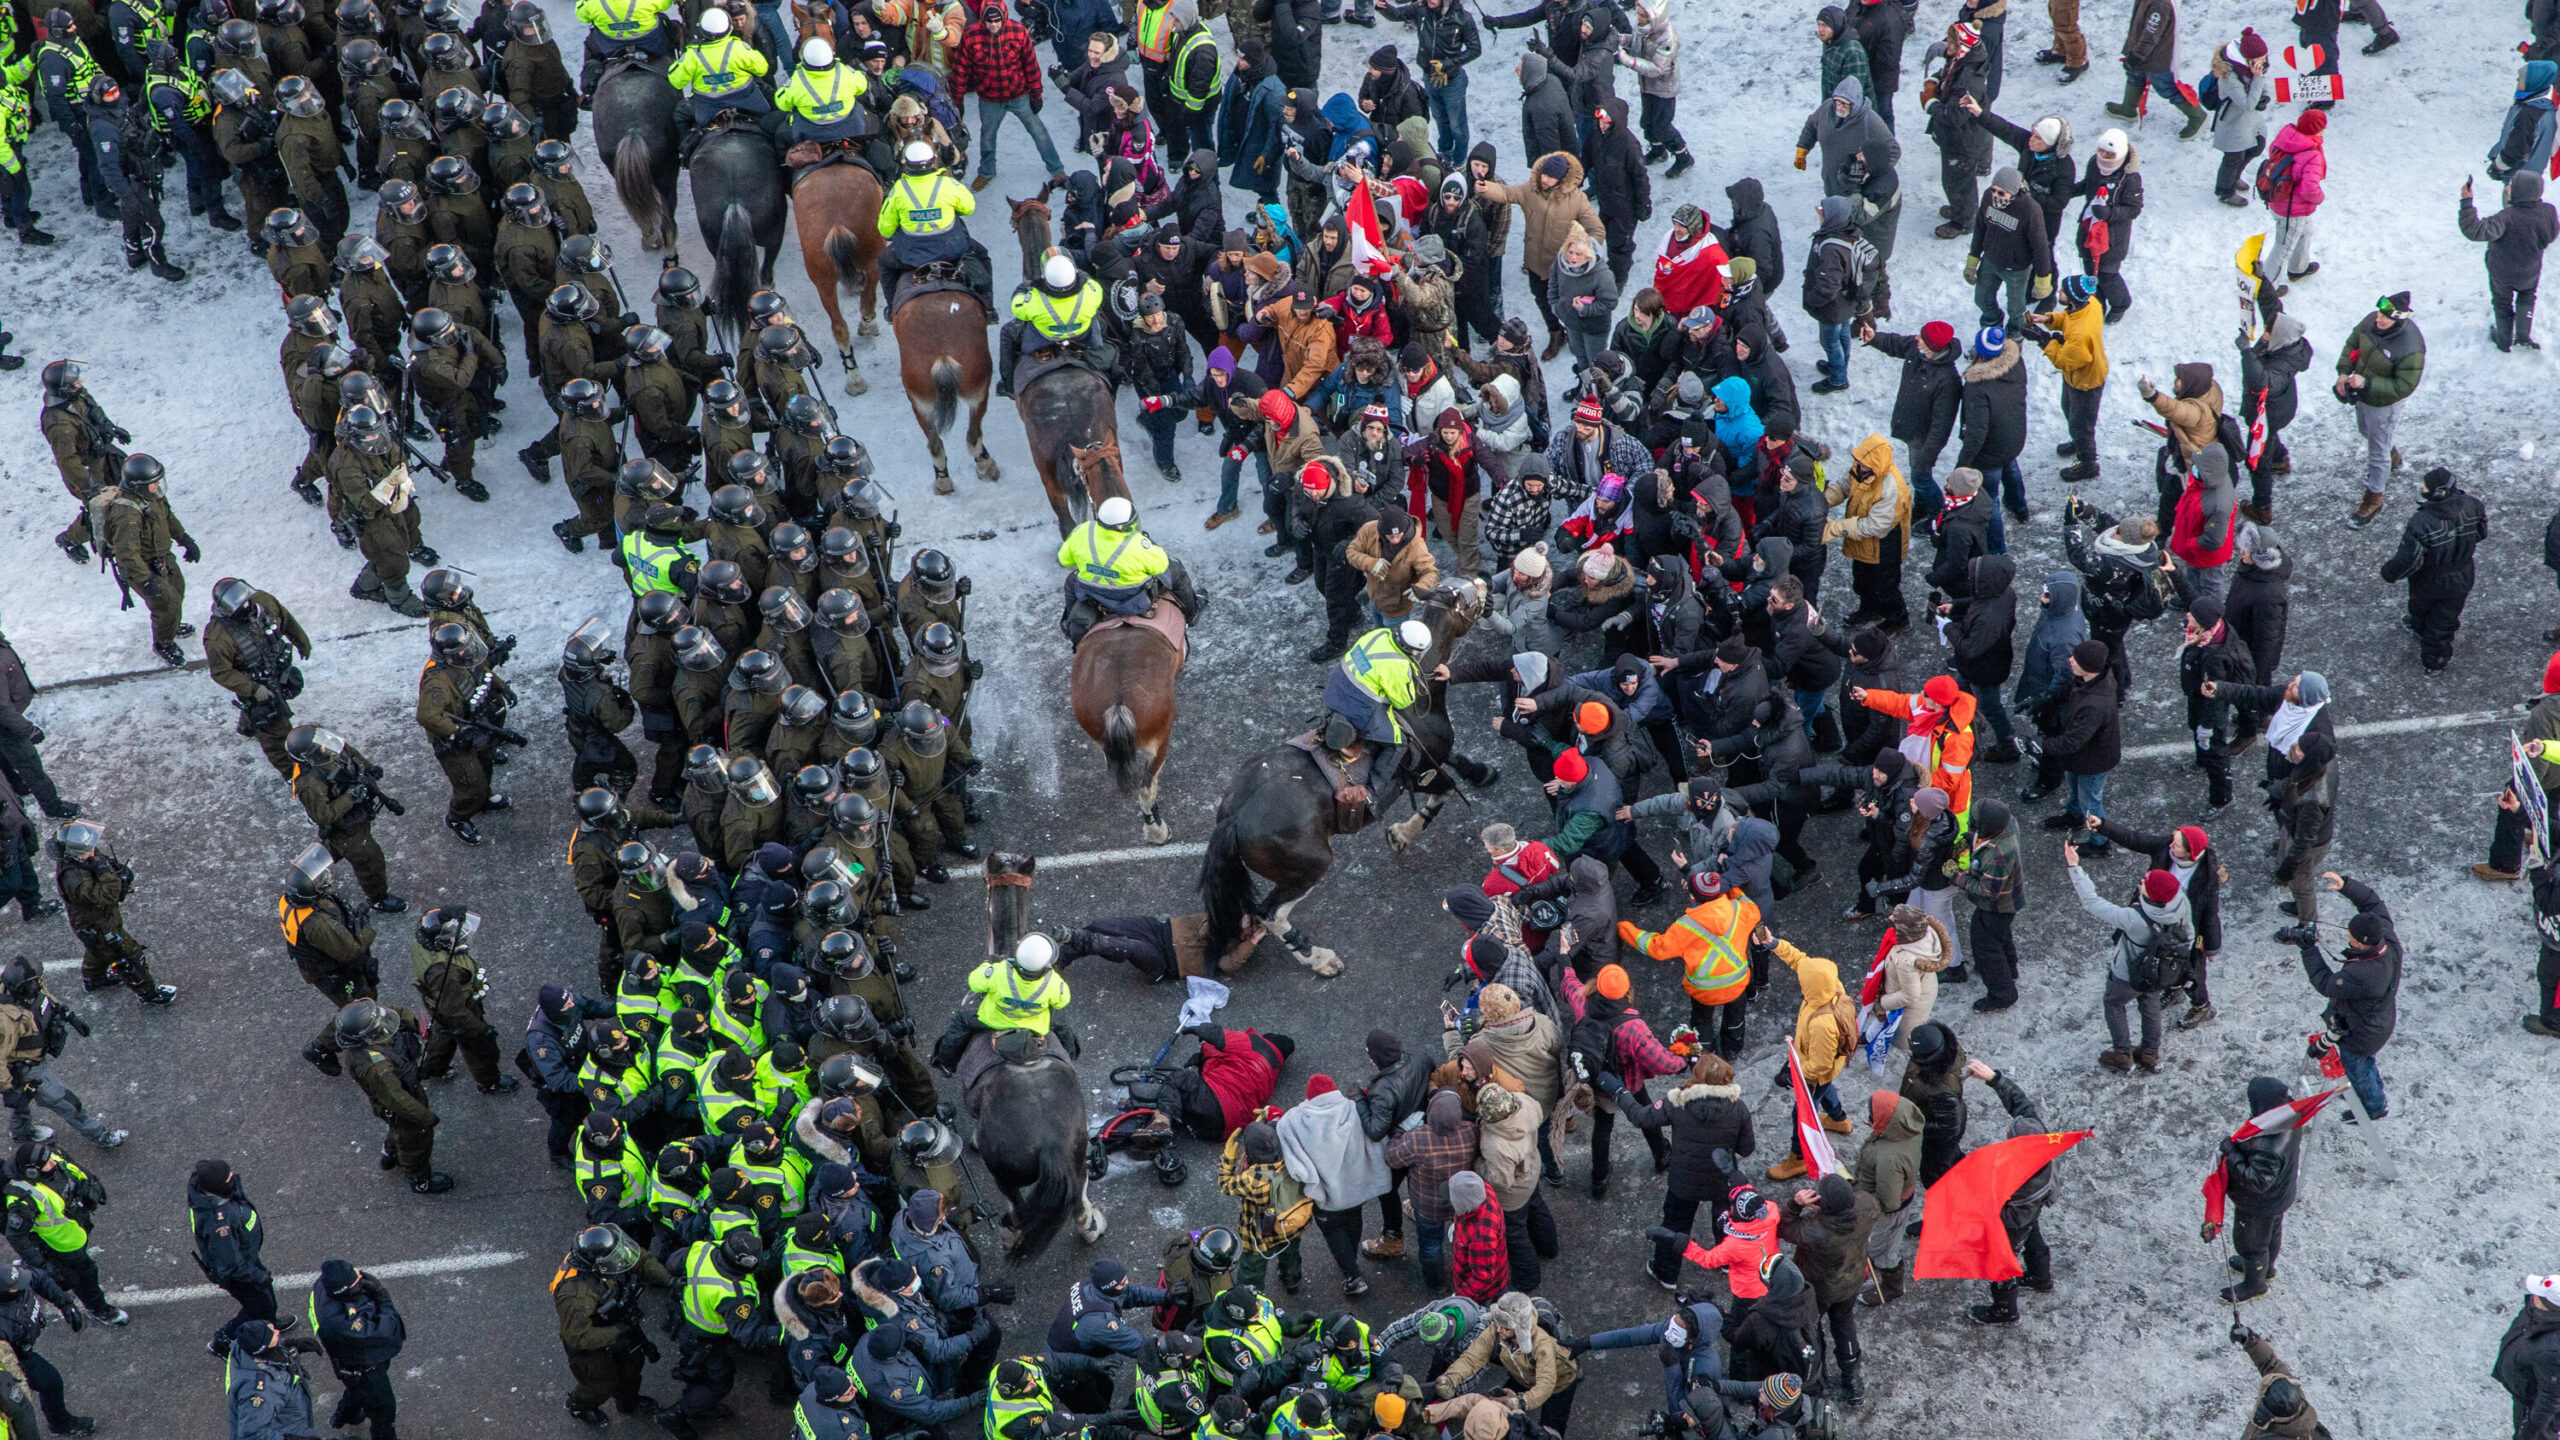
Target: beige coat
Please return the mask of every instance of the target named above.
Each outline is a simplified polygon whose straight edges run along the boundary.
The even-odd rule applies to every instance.
[[[1436,562],[1424,540],[1421,526],[1415,526],[1406,545],[1392,557],[1383,554],[1378,521],[1366,522],[1345,546],[1345,557],[1364,574],[1368,600],[1390,623],[1409,616],[1414,605],[1408,591],[1433,587],[1439,578]]]
[[[1536,1144],[1537,1131],[1544,1120],[1544,1110],[1537,1101],[1524,1095],[1516,1098],[1516,1108],[1501,1120],[1485,1119],[1480,1094],[1478,1171],[1499,1200],[1505,1213],[1521,1210],[1534,1196],[1541,1178],[1542,1160]]]
[[[1879,1016],[1900,1008],[1904,1013],[1900,1033],[1906,1036],[1931,1019],[1938,990],[1938,973],[1946,967],[1953,952],[1950,933],[1938,918],[1926,917],[1926,928],[1921,936],[1895,944],[1885,955],[1885,980],[1874,1009]]]
[[[1531,166],[1531,177],[1513,185],[1488,180],[1479,187],[1479,194],[1494,205],[1518,205],[1524,217],[1523,266],[1543,282],[1559,250],[1577,223],[1592,239],[1596,250],[1605,251],[1605,225],[1583,189],[1584,169],[1579,159],[1559,150],[1552,155],[1565,159],[1568,169],[1565,178],[1551,189],[1540,189],[1536,179],[1537,164]]]
[[[1510,1378],[1510,1388],[1518,1397],[1523,1410],[1534,1412],[1555,1394],[1576,1383],[1579,1373],[1564,1348],[1542,1328],[1532,1327],[1529,1347],[1525,1352],[1513,1345],[1511,1333],[1498,1325],[1487,1322],[1461,1357],[1438,1377],[1439,1386],[1452,1390],[1490,1364],[1499,1364]]]

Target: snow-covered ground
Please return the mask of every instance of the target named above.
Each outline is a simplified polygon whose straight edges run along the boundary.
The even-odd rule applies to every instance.
[[[2327,670],[2351,722],[2483,710],[2532,692],[2550,594],[2537,539],[2555,497],[2537,453],[2550,450],[2552,360],[2491,350],[2480,255],[2455,229],[2455,203],[2506,109],[2522,22],[2513,3],[2461,0],[2399,16],[2407,42],[2377,59],[2347,56],[2348,99],[2333,112],[2315,276],[2289,302],[2316,346],[2275,527],[2301,562],[2289,655]],[[2519,896],[2457,876],[2484,837],[2499,733],[2479,726],[2346,747],[2348,795],[2336,865],[2383,879],[2411,951],[2400,1035],[2385,1054],[2402,1178],[2380,1185],[2343,1134],[2316,1134],[2276,1293],[2246,1313],[2304,1377],[2336,1435],[2497,1434],[2506,1403],[2485,1376],[2522,1274],[2560,1266],[2552,1219],[2550,1051],[2515,1032],[2534,952]],[[2197,1184],[2252,1072],[2294,1077],[2315,1016],[2245,841],[2233,846],[2232,950],[2215,972],[2220,1024],[2170,1041],[2170,1074],[2133,1085],[2092,1076],[2100,1029],[2088,934],[2037,831],[2027,1004],[1998,1023],[1951,1015],[1972,1048],[2026,1076],[2059,1124],[2094,1126],[2047,1221],[2063,1283],[2016,1331],[1967,1332],[1943,1283],[1866,1324],[1874,1395],[1858,1428],[1915,1438],[2215,1434],[2235,1429],[2252,1386],[2211,1292],[2227,1280],[2220,1248],[2196,1243]],[[49,544],[70,510],[35,427],[37,363],[74,355],[109,412],[168,466],[170,500],[204,547],[187,608],[199,624],[214,579],[239,573],[287,600],[321,644],[303,709],[379,752],[422,750],[407,719],[425,646],[418,627],[344,594],[359,562],[285,486],[303,447],[273,359],[282,327],[274,286],[240,241],[184,218],[181,180],[169,183],[180,286],[124,271],[114,228],[78,211],[66,143],[48,129],[29,148],[53,250],[0,245],[0,318],[35,364],[0,381],[0,620],[41,684],[155,671],[143,612],[118,613],[112,577],[70,566]],[[980,748],[1022,787],[1004,802],[1014,833],[1089,828],[1095,759],[1061,705],[1051,520],[1008,403],[989,413],[986,437],[1006,476],[938,499],[883,336],[860,349],[877,389],[837,405],[899,499],[908,544],[944,544],[973,578],[972,642],[991,670],[974,703]],[[2347,414],[2315,393],[2348,329],[2381,294],[2407,289],[2431,346],[2427,376],[2398,431],[2413,470],[2448,463],[2489,504],[2494,534],[2454,677],[2422,683],[2372,574],[2408,511],[2408,480],[2375,530],[2351,535],[2336,523],[2356,498],[2363,454]],[[2106,474],[2082,492],[2117,511],[2149,505],[2151,448],[2131,382],[2198,358],[2235,380],[2232,253],[2264,216],[2214,203],[2209,142],[2179,143],[2165,107],[2137,130],[2147,196],[2127,274],[2135,307],[2107,336],[2115,371],[2100,432]],[[1793,6],[1684,4],[1684,127],[1701,163],[1657,192],[1639,252],[1648,255],[1681,200],[1722,217],[1724,185],[1759,175],[1799,256],[1819,187],[1786,163],[1816,88],[1811,11]],[[1219,599],[1196,645],[1189,736],[1303,710],[1312,597],[1283,589],[1251,520],[1203,535],[1216,469],[1210,440],[1185,430],[1179,486],[1153,478],[1134,421],[1124,431],[1142,516]],[[134,829],[210,803],[238,816],[240,842],[286,856],[303,833],[211,685],[195,673],[64,691],[37,704],[64,787],[110,765],[154,767],[169,778],[152,801],[106,817]],[[521,633],[533,714],[551,701],[540,674],[550,646],[588,615],[619,616],[626,597],[609,565],[560,553],[547,527],[573,510],[560,489],[530,484],[511,457],[549,418],[519,363],[503,435],[481,449],[487,505],[424,489],[426,540],[470,574],[499,626]],[[1933,0],[1908,52],[1895,327],[1974,322],[1957,243],[1933,239],[1937,161],[1914,105],[1922,46],[1951,16]],[[2084,11],[2096,64],[2070,89],[2028,59],[2048,35],[2042,14],[2011,13],[2003,116],[2068,115],[2085,157],[2117,96],[2115,11]],[[2032,358],[2031,526],[2011,533],[2030,577],[2053,563],[2058,381]],[[1472,77],[1473,126],[1519,177],[1514,31],[1495,35]],[[1807,431],[1840,446],[1886,426],[1893,368],[1861,353],[1848,395],[1808,399]],[[2191,819],[2199,789],[2180,760],[2128,763],[2109,803],[2145,824]],[[2180,15],[2182,77],[2250,22],[2279,49],[2292,38],[2283,7],[2206,3]],[[1008,276],[1016,258],[996,201],[1037,188],[1037,158],[1011,130],[975,228]],[[2167,643],[2151,635],[2128,739],[2175,739]],[[581,135],[586,184],[635,293],[652,268]],[[1644,1220],[1622,1206],[1609,1232],[1568,1234],[1570,1263],[1624,1272]],[[1176,772],[1176,830],[1197,839],[1227,759]],[[1325,68],[1336,89],[1355,87],[1366,52],[1408,30],[1332,31]],[[1817,353],[1791,270],[1772,307],[1794,332],[1799,387]],[[432,868],[449,845],[420,794],[405,860]],[[816,336],[823,318],[795,255],[784,254],[779,286]],[[1463,837],[1442,834],[1421,894],[1466,870]],[[1789,910],[1806,930],[1826,926],[1845,886]],[[1505,269],[1511,311],[1532,317],[1515,254]],[[2265,832],[2245,803],[2214,823]],[[581,29],[551,4],[566,49]],[[688,223],[685,261],[708,269]],[[527,864],[554,859],[528,832]]]

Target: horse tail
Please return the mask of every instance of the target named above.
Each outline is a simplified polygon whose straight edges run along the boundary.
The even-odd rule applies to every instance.
[[[1114,704],[1105,712],[1103,746],[1117,788],[1121,794],[1133,794],[1144,785],[1146,774],[1144,759],[1138,748],[1135,716],[1126,704]]]
[[[758,257],[754,224],[743,202],[731,200],[723,213],[716,242],[713,287],[714,315],[727,326],[729,335],[743,337],[747,334],[748,305],[756,287]]]
[[[933,423],[937,433],[949,433],[956,420],[959,387],[962,377],[961,367],[955,358],[944,356],[933,361],[930,372],[934,387]]]
[[[1035,1149],[1036,1175],[1013,1215],[1018,1228],[1014,1239],[1007,1251],[1008,1260],[1019,1265],[1041,1254],[1054,1239],[1077,1207],[1082,1156],[1058,1154],[1060,1147],[1053,1138]]]
[[[830,229],[823,240],[823,251],[836,271],[838,285],[850,288],[859,287],[859,238],[848,228],[839,226]]]
[[[1231,815],[1219,818],[1207,842],[1197,887],[1210,921],[1206,953],[1213,956],[1225,955],[1242,936],[1244,924],[1253,901],[1253,880],[1245,864],[1235,818]]]
[[[638,227],[644,241],[651,241],[664,232],[667,220],[663,198],[657,187],[654,161],[647,143],[637,129],[623,133],[613,153],[610,166],[617,194]]]

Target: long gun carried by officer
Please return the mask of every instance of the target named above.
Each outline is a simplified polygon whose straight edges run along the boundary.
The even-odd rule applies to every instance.
[[[454,477],[445,467],[429,459],[414,441],[410,432],[416,427],[417,402],[415,392],[415,377],[418,360],[425,351],[413,344],[408,351],[405,364],[401,367],[400,412],[390,426],[401,454],[412,464],[426,471],[450,487],[454,484]],[[442,423],[439,419],[437,429],[441,431]]]
[[[360,766],[348,761],[342,761],[339,767],[329,778],[332,785],[355,799],[358,806],[366,809],[368,822],[374,809],[385,811],[396,817],[405,816],[406,807],[378,787],[385,773],[381,767],[367,763]]]

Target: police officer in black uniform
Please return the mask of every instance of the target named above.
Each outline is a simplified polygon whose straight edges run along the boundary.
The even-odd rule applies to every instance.
[[[161,143],[115,79],[102,74],[89,83],[85,116],[90,150],[96,157],[101,179],[115,195],[128,270],[149,267],[155,276],[171,283],[186,279],[186,271],[170,262],[165,252],[165,225],[160,206],[160,183],[164,160]]]

